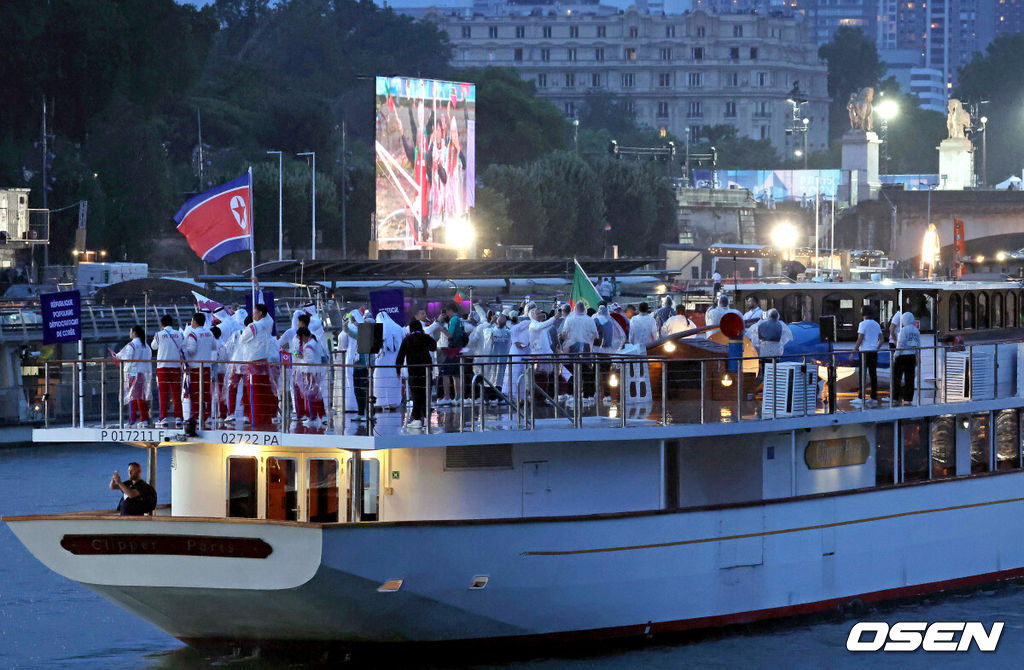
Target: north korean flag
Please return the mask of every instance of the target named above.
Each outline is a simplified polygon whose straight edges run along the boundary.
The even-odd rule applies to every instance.
[[[187,201],[174,216],[178,231],[184,235],[189,245],[202,260],[209,263],[216,262],[228,253],[252,249],[252,203],[250,173],[198,195]]]

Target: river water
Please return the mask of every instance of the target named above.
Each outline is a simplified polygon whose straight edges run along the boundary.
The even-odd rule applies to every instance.
[[[963,595],[957,595],[884,610],[871,610],[854,619],[777,626],[682,643],[660,644],[573,657],[523,660],[473,668],[571,669],[680,668],[854,668],[893,667],[932,670],[943,668],[1018,668],[1024,666],[1024,586],[1014,585]],[[194,668],[221,667],[265,669],[305,667],[294,660],[207,658],[183,646],[179,641],[102,599],[90,591],[47,570],[24,549],[5,524],[0,524],[0,668]],[[118,495],[106,487],[113,469],[126,473],[129,460],[144,462],[145,451],[122,445],[51,445],[0,450],[0,515],[51,513],[116,507]],[[850,628],[856,620],[887,621],[981,621],[988,629],[994,621],[1006,622],[997,652],[945,653],[850,653],[844,648]],[[169,452],[161,452],[157,488],[161,502],[169,501]],[[453,667],[435,662],[430,667]]]

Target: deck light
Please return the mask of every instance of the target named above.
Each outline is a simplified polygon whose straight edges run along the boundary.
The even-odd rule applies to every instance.
[[[677,349],[674,343],[675,342],[669,341],[664,344],[664,350],[669,353],[673,352]]]
[[[975,257],[975,261],[978,263],[983,263],[985,260],[985,256],[980,254]]]
[[[998,251],[996,256],[997,260],[1001,262],[1005,261],[1006,257],[1006,253],[1002,251]]]
[[[613,372],[609,377],[608,383],[610,387],[614,388],[619,386],[619,379],[617,374]]]
[[[730,375],[727,373],[722,376],[721,380],[721,384],[725,387],[729,387],[732,385],[733,381]]]

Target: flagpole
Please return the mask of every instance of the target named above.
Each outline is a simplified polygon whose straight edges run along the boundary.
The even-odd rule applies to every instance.
[[[254,202],[253,187],[252,168],[250,164],[248,171],[249,177],[249,216],[250,238],[251,271],[252,293],[252,306],[254,311],[257,303],[256,292],[257,294],[257,280],[255,270],[255,248],[254,225],[255,221],[254,214]]]

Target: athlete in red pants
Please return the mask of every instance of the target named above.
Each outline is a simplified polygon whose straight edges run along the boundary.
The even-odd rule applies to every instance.
[[[258,361],[249,366],[251,371],[248,377],[249,402],[247,406],[247,413],[254,430],[265,430],[274,428],[272,420],[276,413],[278,403],[271,380],[268,366],[265,361]]]
[[[164,421],[168,414],[168,404],[173,401],[174,417],[178,420],[183,419],[181,403],[181,389],[182,377],[180,367],[158,367],[156,371],[159,402],[160,421]]]
[[[212,418],[210,411],[211,407],[211,394],[212,392],[209,365],[203,365],[202,370],[202,411],[204,420]],[[192,368],[189,370],[190,388],[194,399],[198,398],[200,394],[200,368]],[[196,419],[199,414],[199,402],[193,402],[191,409],[191,418]]]

